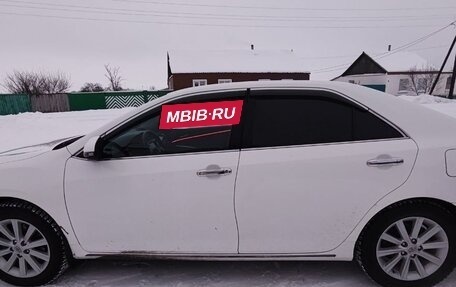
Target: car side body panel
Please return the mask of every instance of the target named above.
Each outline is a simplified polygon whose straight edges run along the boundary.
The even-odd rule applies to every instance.
[[[68,242],[74,256],[79,257],[84,257],[88,254],[81,247],[74,234],[67,212],[63,189],[65,166],[66,161],[72,156],[66,148],[46,152],[25,160],[12,161],[0,165],[0,175],[1,179],[0,188],[0,198],[8,198],[25,200],[37,206],[49,214],[63,230],[63,234],[67,237]]]
[[[71,221],[75,232],[83,248],[93,253],[153,252],[162,253],[237,253],[237,233],[233,203],[235,178],[237,171],[239,151],[217,152],[144,157],[140,158],[97,161],[74,158],[69,159],[66,167],[65,196]],[[214,177],[198,176],[197,172],[201,170],[219,168],[232,170],[229,174]]]
[[[126,115],[100,128],[79,141],[69,146],[69,150],[75,153],[80,150],[87,139],[95,135],[100,135],[111,129],[136,116],[147,111],[153,107],[175,99],[195,94],[225,90],[234,90],[254,88],[259,89],[313,89],[329,91],[339,94],[369,109],[401,129],[418,147],[415,164],[407,180],[397,188],[379,198],[369,206],[365,207],[366,212],[361,217],[358,222],[354,221],[352,230],[347,230],[348,235],[336,246],[324,252],[309,253],[312,255],[321,255],[330,260],[352,260],[354,247],[359,235],[369,220],[386,207],[396,202],[407,199],[421,197],[434,198],[451,203],[456,203],[456,180],[447,176],[445,168],[445,150],[456,148],[456,133],[448,133],[455,128],[456,120],[447,116],[412,103],[407,102],[394,96],[379,92],[371,89],[345,83],[302,81],[286,81],[276,82],[272,81],[263,83],[253,82],[237,83],[222,85],[201,87],[183,90],[169,94],[162,98],[143,106],[139,110]],[[277,258],[280,254],[276,253],[271,255],[271,258]],[[429,181],[428,177],[433,177],[433,186]],[[308,256],[302,256],[302,260],[309,260]],[[310,255],[308,253],[300,253],[296,255]],[[332,206],[327,206],[328,212]]]
[[[378,200],[399,187],[407,180],[414,164],[417,153],[416,143],[409,139],[376,141],[353,143],[314,145],[280,148],[249,149],[241,151],[238,177],[236,187],[236,208],[239,227],[240,253],[291,253],[324,252],[332,250],[340,244],[366,213]],[[378,158],[379,154],[404,160],[403,164],[383,166],[368,166],[366,161]]]
[[[447,175],[445,165],[445,152],[448,147],[442,147],[442,142],[446,142],[443,137],[440,142],[437,138],[425,145],[418,144],[419,150],[416,162],[409,179],[401,187],[387,195],[383,198],[374,204],[344,242],[333,251],[342,260],[350,260],[353,258],[354,246],[360,234],[370,219],[387,207],[393,204],[404,200],[422,198],[456,204],[456,178]]]

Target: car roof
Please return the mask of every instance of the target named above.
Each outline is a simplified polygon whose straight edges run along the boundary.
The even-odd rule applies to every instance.
[[[196,87],[189,88],[180,90],[170,93],[177,96],[183,94],[187,94],[191,93],[200,92],[217,91],[227,89],[242,89],[269,88],[290,88],[297,87],[306,88],[311,87],[320,88],[335,87],[333,88],[348,85],[344,82],[326,81],[295,80],[265,80],[263,81],[257,81],[235,82],[219,84],[214,84]],[[349,86],[354,84],[348,84]]]
[[[187,95],[199,93],[215,92],[227,90],[259,89],[264,89],[301,88],[334,89],[336,90],[342,87],[349,88],[354,85],[343,82],[325,81],[296,80],[266,80],[264,81],[257,81],[237,82],[218,84],[214,84],[196,87],[187,88],[169,93],[164,97],[171,98],[177,98],[183,95]]]

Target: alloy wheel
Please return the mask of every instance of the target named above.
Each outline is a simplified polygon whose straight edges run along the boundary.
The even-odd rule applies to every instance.
[[[48,265],[50,260],[50,252],[49,243],[40,231],[33,225],[24,221],[16,219],[7,219],[0,222],[0,270],[11,276],[22,278],[27,278],[34,277],[42,273]]]
[[[444,263],[449,251],[449,241],[447,235],[442,227],[432,220],[422,217],[409,217],[397,221],[392,224],[383,232],[378,241],[376,249],[376,256],[379,264],[383,271],[393,278],[406,281],[420,280],[436,272]]]

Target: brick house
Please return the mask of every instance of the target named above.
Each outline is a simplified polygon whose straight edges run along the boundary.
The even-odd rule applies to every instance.
[[[259,51],[253,50],[200,51],[174,51],[168,53],[168,88],[171,90],[177,90],[195,86],[233,82],[271,80],[309,80],[310,74],[301,64],[299,59],[293,51]]]

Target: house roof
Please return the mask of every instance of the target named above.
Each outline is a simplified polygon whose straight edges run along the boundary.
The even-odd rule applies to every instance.
[[[340,75],[342,76],[352,75],[365,74],[386,74],[387,70],[384,68],[378,63],[370,56],[364,52]]]
[[[334,79],[348,75],[356,75],[378,73],[399,73],[410,72],[411,70],[415,70],[424,72],[430,69],[435,70],[435,67],[426,60],[414,53],[410,52],[394,52],[377,54],[364,52],[339,76]]]
[[[374,55],[373,59],[382,67],[389,72],[402,72],[409,71],[412,69],[422,70],[424,71],[429,69],[429,67],[435,68],[429,64],[427,60],[416,54],[411,52],[394,52],[376,57]]]
[[[169,61],[171,72],[174,73],[309,73],[297,55],[293,51],[285,50],[222,50],[218,51],[169,51]]]

